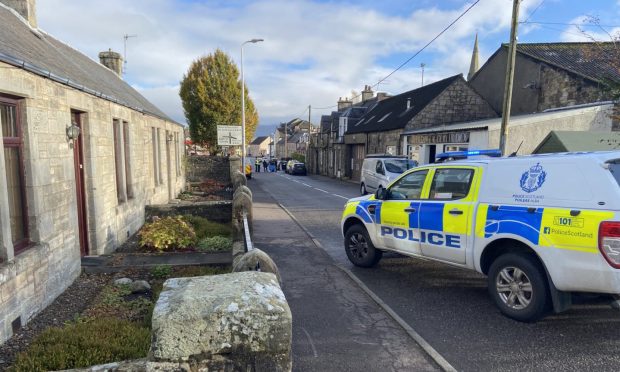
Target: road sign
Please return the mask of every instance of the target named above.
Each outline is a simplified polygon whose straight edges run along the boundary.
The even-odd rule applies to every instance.
[[[226,125],[217,125],[217,134],[218,140],[217,144],[220,146],[238,146],[242,145],[242,126]]]

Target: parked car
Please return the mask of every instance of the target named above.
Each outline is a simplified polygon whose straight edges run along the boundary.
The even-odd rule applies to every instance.
[[[381,188],[385,188],[387,185],[401,174],[409,169],[416,167],[418,163],[403,156],[399,157],[391,155],[369,155],[363,160],[360,184],[360,194],[364,195],[370,192],[374,192]]]
[[[295,175],[302,175],[306,176],[307,174],[307,172],[305,164],[300,162],[295,162],[297,163],[294,163],[290,172],[290,174]]]
[[[504,315],[519,321],[534,321],[554,311],[558,313],[571,307],[572,292],[612,294],[617,297],[620,293],[620,151],[551,154],[457,161],[422,166],[409,170],[375,195],[350,199],[345,206],[341,225],[344,238],[344,247],[349,260],[356,266],[371,267],[380,260],[384,251],[392,251],[402,254],[452,265],[487,275],[489,295]]]
[[[287,163],[286,169],[286,173],[291,174],[293,167],[294,164],[299,162],[296,160],[289,160]]]

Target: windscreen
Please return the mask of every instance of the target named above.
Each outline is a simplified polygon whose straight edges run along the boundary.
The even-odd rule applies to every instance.
[[[400,174],[418,165],[416,161],[412,160],[404,159],[394,159],[392,160],[385,160],[384,163],[387,171],[391,173],[396,173]]]
[[[610,172],[611,172],[619,186],[620,186],[620,159],[616,159],[614,160],[608,161],[609,167]]]

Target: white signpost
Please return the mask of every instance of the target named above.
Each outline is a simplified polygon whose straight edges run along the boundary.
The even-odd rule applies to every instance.
[[[242,146],[242,127],[233,125],[217,125],[217,137],[218,139],[217,144],[220,146]]]

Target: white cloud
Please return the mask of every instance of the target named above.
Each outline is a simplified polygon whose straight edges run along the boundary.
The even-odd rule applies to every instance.
[[[389,15],[360,6],[330,2],[272,0],[256,2],[241,6],[236,2],[209,2],[199,3],[165,0],[108,0],[103,2],[94,0],[50,0],[38,2],[39,27],[96,59],[98,52],[110,48],[123,52],[123,34],[139,35],[128,40],[127,79],[160,108],[177,120],[182,120],[182,110],[178,96],[178,84],[193,59],[219,48],[230,54],[235,61],[239,61],[239,46],[242,41],[256,37],[264,37],[265,43],[245,46],[244,62],[246,81],[261,117],[261,123],[269,124],[299,115],[308,105],[323,106],[335,104],[338,97],[350,95],[351,89],[361,90],[365,84],[373,84],[421,47],[461,13],[469,4],[451,9],[428,7],[397,16]],[[419,62],[426,61],[425,84],[468,70],[474,33],[478,30],[483,36],[508,31],[511,8],[508,2],[493,0],[479,3],[451,29],[430,46],[428,51],[380,86],[379,90],[397,93],[417,87],[420,83]],[[521,12],[525,12],[534,5],[524,1]],[[313,110],[313,121],[318,121],[318,115],[327,111]]]

